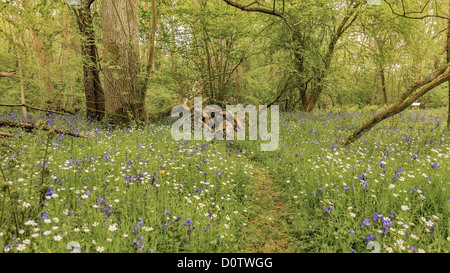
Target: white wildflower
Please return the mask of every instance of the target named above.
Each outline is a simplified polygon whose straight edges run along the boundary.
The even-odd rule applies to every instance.
[[[117,224],[112,224],[114,225],[110,225],[108,228],[108,230],[113,232],[117,230]]]
[[[20,251],[22,251],[26,249],[26,245],[24,244],[20,244],[17,246],[17,250]]]

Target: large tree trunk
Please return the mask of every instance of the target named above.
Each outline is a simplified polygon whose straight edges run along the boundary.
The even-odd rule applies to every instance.
[[[105,63],[103,68],[105,77],[104,83],[106,110],[107,118],[111,120],[114,124],[125,124],[131,121],[131,119],[140,120],[145,120],[145,110],[144,105],[145,91],[138,76],[139,70],[138,29],[138,0],[102,0],[102,7],[103,14],[102,19],[104,57]]]
[[[73,10],[75,11],[80,32],[82,36],[81,51],[84,60],[83,67],[84,85],[86,104],[87,117],[88,117],[98,120],[102,120],[105,116],[105,98],[103,89],[100,81],[100,77],[99,73],[100,67],[97,47],[95,43],[95,37],[93,27],[92,17],[90,8],[94,0],[83,0],[82,5],[80,8]]]
[[[447,59],[447,63],[450,63],[450,20],[448,20],[447,33],[447,42],[446,47]],[[448,86],[448,99],[449,97],[448,105],[448,111],[447,124],[447,128],[449,128],[450,130],[450,81],[449,79]],[[449,13],[450,11],[450,2],[449,4]]]
[[[447,64],[439,68],[428,75],[418,80],[408,87],[393,106],[377,114],[372,118],[357,129],[341,143],[341,146],[346,146],[358,139],[365,133],[382,121],[403,111],[419,98],[421,97],[434,88],[445,82],[450,80],[450,63]]]
[[[46,49],[43,44],[39,35],[39,31],[34,24],[29,24],[33,26],[31,28],[31,32],[35,45],[36,52],[37,52],[41,67],[43,68],[43,85],[44,85],[48,95],[50,95],[53,89],[52,85],[50,68],[49,63],[50,58],[48,55],[50,50]],[[23,8],[28,14],[29,18],[32,18],[32,16],[36,16],[30,9],[29,4],[29,0],[24,0],[22,4]]]

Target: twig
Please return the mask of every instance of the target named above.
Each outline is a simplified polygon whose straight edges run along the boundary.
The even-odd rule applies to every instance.
[[[31,132],[33,129],[38,128],[38,125],[32,123],[24,122],[17,122],[6,120],[0,120],[0,126],[18,127],[24,129],[28,132]],[[55,133],[69,135],[75,137],[89,139],[94,139],[96,138],[92,136],[88,136],[77,133],[67,130],[63,130],[55,128],[53,128],[47,125],[43,125],[42,129],[48,131],[54,130]]]
[[[29,109],[45,112],[53,113],[63,115],[68,115],[65,113],[73,114],[71,115],[75,114],[71,112],[64,109],[62,110],[66,113],[55,111],[42,109],[31,106],[24,104],[0,104],[0,106],[9,107],[25,107]]]

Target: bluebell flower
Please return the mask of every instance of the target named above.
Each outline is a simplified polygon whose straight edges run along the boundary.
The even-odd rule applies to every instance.
[[[49,216],[48,212],[43,212],[45,213],[41,213],[38,217],[39,218],[43,218],[48,219],[49,217]]]
[[[192,222],[189,218],[189,216],[184,223],[182,225],[186,226],[191,224]]]
[[[110,209],[113,208],[109,205],[105,205],[105,207],[101,210],[105,212],[105,215],[109,217],[111,214]]]
[[[363,189],[365,189],[370,185],[366,182],[368,181],[363,181],[361,185],[361,189],[365,190]]]
[[[140,246],[140,250],[142,251],[144,247],[145,243],[144,241],[143,243],[143,238],[141,235],[137,240],[135,239],[134,238],[133,243],[137,245],[138,246]]]
[[[371,225],[370,224],[368,219],[364,219],[363,223],[359,225],[362,227],[367,226]]]
[[[370,240],[375,238],[375,236],[371,234],[370,234],[366,237],[366,241],[367,245]]]
[[[376,214],[370,219],[374,222],[379,218],[381,214],[377,212],[378,213],[374,213]]]
[[[51,196],[55,193],[54,192],[53,188],[50,188],[48,191],[47,189],[46,196]]]
[[[134,235],[136,232],[144,222],[143,222],[141,218],[138,218],[138,222],[135,226],[133,231],[132,232]]]
[[[7,244],[4,248],[4,250],[6,250],[13,247],[15,246],[11,244]]]

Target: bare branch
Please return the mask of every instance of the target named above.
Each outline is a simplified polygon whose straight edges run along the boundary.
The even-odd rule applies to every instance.
[[[390,9],[393,14],[398,16],[410,19],[417,19],[434,18],[438,18],[448,20],[450,20],[450,18],[436,14],[429,14],[416,17],[408,15],[411,14],[422,14],[425,9],[429,2],[429,1],[425,4],[420,12],[414,11],[407,12],[404,5],[403,0],[402,1],[401,0],[402,4],[403,13],[399,13],[395,11],[392,5],[389,1],[385,0],[383,1],[388,5]]]
[[[0,106],[5,107],[25,107],[29,109],[45,112],[57,114],[63,115],[67,115],[67,113],[74,115],[76,114],[74,112],[68,111],[64,109],[61,109],[65,112],[64,113],[62,112],[54,111],[46,109],[42,109],[31,106],[24,104],[0,104]]]
[[[0,126],[14,127],[18,127],[23,129],[28,132],[30,132],[34,129],[40,127],[36,124],[31,123],[27,122],[18,122],[7,120],[0,119]],[[47,125],[45,125],[41,128],[46,131],[50,131],[53,130],[56,134],[60,134],[69,135],[75,137],[89,139],[95,139],[95,137],[93,136],[84,135],[79,133],[67,130],[63,130],[51,127]]]
[[[284,4],[283,7],[283,12],[281,13],[275,10],[275,5],[273,9],[269,9],[260,7],[251,7],[251,5],[256,4],[260,4],[256,1],[248,5],[244,5],[230,0],[222,0],[229,5],[237,8],[242,10],[243,11],[253,12],[257,12],[271,15],[276,16],[283,19],[283,20],[286,24],[293,32],[297,32],[293,27],[288,21],[286,17],[284,15]]]

